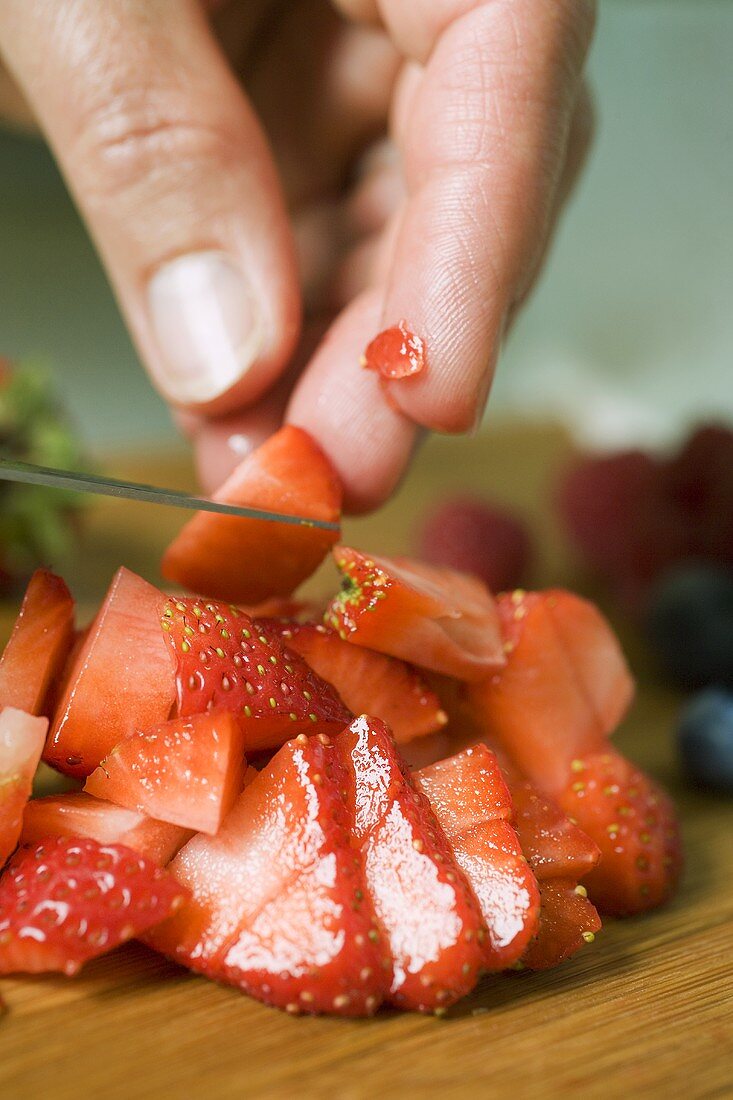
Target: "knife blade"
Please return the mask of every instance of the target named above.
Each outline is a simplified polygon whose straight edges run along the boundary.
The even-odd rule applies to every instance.
[[[79,472],[69,471],[0,458],[0,480],[44,486],[63,490],[193,510],[294,525],[301,525],[335,531],[340,530],[337,523],[222,502],[178,491]]]

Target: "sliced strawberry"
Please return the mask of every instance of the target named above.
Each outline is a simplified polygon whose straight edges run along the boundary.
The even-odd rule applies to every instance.
[[[576,824],[570,820],[561,807],[538,789],[534,784],[513,776],[509,782],[515,814],[515,823],[523,851],[539,882],[558,878],[572,880],[573,884],[585,879],[598,863],[601,854],[597,844]]]
[[[235,717],[228,712],[212,712],[172,720],[148,731],[138,731],[117,745],[88,778],[84,788],[86,792],[155,818],[198,832],[215,834],[242,790],[246,763],[244,752],[244,730]]]
[[[0,707],[13,707],[33,715],[43,714],[46,699],[54,681],[61,671],[73,641],[74,633],[74,601],[64,581],[46,570],[37,570],[31,578],[10,638],[0,660]]]
[[[554,878],[540,882],[540,918],[538,935],[528,949],[522,960],[523,965],[532,970],[549,970],[574,954],[585,944],[592,943],[602,924],[595,908],[588,898],[585,886],[577,884],[571,879]]]
[[[25,807],[20,844],[35,846],[47,837],[88,837],[102,844],[121,844],[145,856],[158,865],[165,866],[192,835],[191,831],[102,800],[79,790],[30,800]]]
[[[402,558],[370,557],[356,550],[341,546],[334,551],[335,560],[343,574],[342,591],[335,597],[326,613],[325,622],[349,642],[395,656],[431,670],[468,680],[480,679],[505,664],[496,605],[486,587],[476,577]]]
[[[600,614],[585,601],[564,592],[526,593],[519,591],[498,598],[507,660],[506,667],[470,688],[470,701],[476,714],[502,745],[522,772],[550,794],[564,785],[570,760],[601,745],[628,705],[633,686],[623,655],[612,631]]]
[[[255,603],[273,596],[287,596],[315,570],[337,538],[337,531],[302,525],[294,525],[201,512],[188,522],[165,553],[161,568],[164,577],[198,593],[236,603]],[[336,524],[340,518],[341,486],[327,458],[307,433],[293,426],[285,426],[241,462],[213,499],[223,502],[244,505]]]
[[[54,716],[44,758],[52,766],[69,775],[82,776],[90,774],[115,745],[135,730],[154,727],[168,718],[175,698],[174,663],[160,627],[166,597],[138,576],[123,568],[118,572],[76,658]]]
[[[172,862],[170,871],[192,891],[192,899],[173,919],[158,927],[147,939],[154,947],[197,971],[238,986],[264,1002],[296,1012],[366,1015],[375,1012],[388,988],[389,967],[364,889],[358,853],[351,847],[350,816],[341,794],[346,782],[343,766],[328,737],[300,737],[286,744],[243,793],[215,838],[199,835],[189,842]]]
[[[345,762],[348,776],[345,788],[349,804],[354,807],[354,842],[360,846],[366,887],[393,960],[389,1001],[400,1007],[422,1011],[442,1011],[474,988],[484,963],[486,932],[480,910],[425,795],[416,788],[383,721],[361,716],[334,741]]]
[[[187,892],[168,874],[146,858],[121,845],[101,845],[89,838],[48,838],[32,849],[20,849],[0,881],[0,974],[58,971],[72,977],[86,961],[109,951],[168,917],[184,902]]]
[[[446,724],[447,719],[438,698],[413,666],[392,657],[346,643],[332,630],[320,624],[309,622],[299,624],[291,621],[259,620],[266,634],[274,634],[290,650],[300,654],[315,672],[334,687],[345,704],[354,714],[369,713],[381,719],[389,726],[398,744],[436,731]]]
[[[362,366],[378,373],[382,379],[386,381],[411,377],[423,371],[426,366],[426,354],[423,340],[412,332],[405,319],[381,332],[369,343],[361,360]]]
[[[0,713],[0,868],[4,864],[18,842],[22,826],[24,808],[30,796],[34,776],[43,748],[48,727],[47,719],[33,716],[15,708],[5,706]]]
[[[279,642],[276,629],[267,631],[237,608],[193,598],[169,599],[163,618],[164,630],[176,662],[177,710],[184,717],[210,710],[228,711],[237,716],[245,732],[245,747],[248,752],[276,746],[297,733],[339,732],[353,717],[331,686],[322,680],[297,653],[284,648]]]
[[[512,823],[512,801],[495,755],[484,745],[480,744],[416,773],[414,778],[429,800],[438,820],[448,839],[456,859],[479,902],[488,933],[484,964],[491,970],[505,969],[518,960],[537,931],[540,903],[537,882],[522,852],[519,839]]]
[[[572,762],[566,789],[559,794],[558,800],[566,811],[597,843],[601,851],[601,861],[585,880],[589,893],[601,911],[616,915],[631,914],[663,904],[674,891],[682,869],[681,841],[674,807],[668,796],[655,783],[616,752],[606,747],[604,751],[589,754]]]

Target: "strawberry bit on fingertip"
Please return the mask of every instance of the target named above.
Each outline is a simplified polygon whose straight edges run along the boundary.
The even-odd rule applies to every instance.
[[[369,343],[360,363],[364,368],[377,371],[384,380],[402,379],[416,375],[423,371],[427,365],[424,341],[412,332],[405,320],[401,320],[397,325],[388,328],[383,331]]]

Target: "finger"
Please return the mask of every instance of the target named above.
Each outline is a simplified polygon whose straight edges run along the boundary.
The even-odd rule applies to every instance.
[[[389,406],[376,377],[359,366],[359,351],[373,332],[380,313],[380,295],[370,292],[355,300],[332,326],[296,386],[286,414],[287,421],[302,427],[317,438],[333,463],[344,485],[345,505],[352,512],[367,512],[386,499],[395,489],[418,441],[418,428],[398,411]]]
[[[377,0],[334,0],[334,4],[345,16],[358,22],[371,23],[378,23],[380,19]]]
[[[391,400],[417,423],[442,431],[463,431],[473,427],[485,403],[507,315],[522,292],[544,247],[564,161],[570,120],[593,24],[593,6],[588,0],[491,0],[448,0],[444,2],[381,0],[382,16],[395,41],[423,70],[410,92],[409,115],[395,130],[401,146],[409,198],[404,211],[383,302],[380,329],[404,320],[426,342],[428,370],[407,380],[387,383]]]
[[[5,1],[0,7],[0,46],[37,112],[95,239],[142,356],[161,392],[173,403],[221,414],[257,397],[276,378],[296,340],[299,318],[299,298],[290,232],[272,160],[259,125],[217,47],[201,10],[193,0],[106,0],[77,0],[72,4]]]

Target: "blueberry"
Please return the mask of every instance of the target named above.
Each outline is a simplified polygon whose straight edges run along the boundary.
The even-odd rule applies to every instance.
[[[688,563],[676,567],[663,575],[652,590],[646,620],[647,634],[662,671],[672,682],[687,689],[713,685],[733,687],[733,573],[709,564]]]
[[[733,794],[733,693],[715,688],[709,688],[691,698],[680,715],[677,734],[679,750],[686,770],[690,777],[701,785]]]

